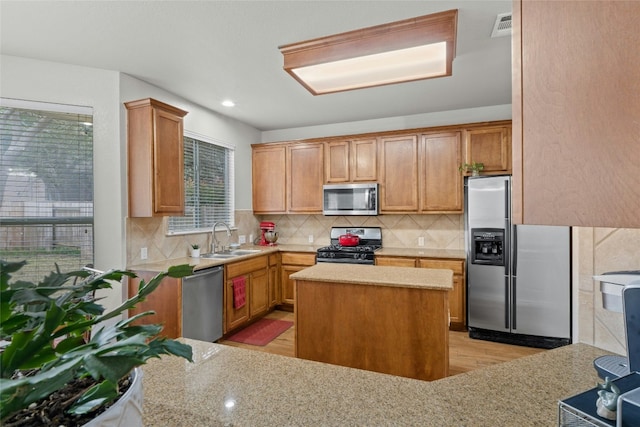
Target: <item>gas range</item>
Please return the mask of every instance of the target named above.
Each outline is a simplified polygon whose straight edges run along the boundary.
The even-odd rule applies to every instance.
[[[375,263],[374,256],[375,251],[382,247],[381,227],[332,227],[331,232],[331,245],[317,249],[317,262],[347,263],[360,264],[368,264],[372,265]],[[348,233],[358,236],[360,241],[358,245],[354,246],[343,246],[339,244],[339,237]]]

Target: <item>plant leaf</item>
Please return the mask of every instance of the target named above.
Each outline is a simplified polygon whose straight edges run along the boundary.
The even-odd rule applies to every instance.
[[[99,380],[103,378],[114,383],[116,383],[124,376],[128,373],[135,367],[144,363],[144,360],[130,355],[98,357],[91,355],[84,358],[85,368],[91,374],[94,379]]]
[[[116,383],[106,380],[89,388],[73,405],[68,412],[72,414],[79,415],[87,413],[115,399],[118,395],[117,381]]]
[[[21,409],[28,407],[29,404],[41,400],[62,387],[73,379],[76,371],[82,360],[78,359],[69,361],[62,365],[47,371],[41,371],[36,375],[15,380],[8,380],[0,377],[0,419],[4,419],[8,415]]]

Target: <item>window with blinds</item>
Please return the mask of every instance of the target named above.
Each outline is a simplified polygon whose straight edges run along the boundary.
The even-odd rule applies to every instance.
[[[202,231],[210,231],[215,222],[222,221],[230,226],[234,226],[234,151],[233,147],[212,140],[204,136],[185,132],[184,145],[185,216],[181,217],[169,217],[169,233],[182,233]]]
[[[54,269],[56,262],[62,271],[73,270],[94,262],[93,219],[93,123],[92,108],[25,101],[1,98],[0,106],[0,258],[9,261],[27,261],[27,265],[19,272],[19,279],[38,281]]]

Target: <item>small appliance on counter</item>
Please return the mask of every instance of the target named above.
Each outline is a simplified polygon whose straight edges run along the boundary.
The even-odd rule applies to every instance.
[[[331,262],[336,263],[366,264],[371,265],[375,264],[374,253],[376,250],[382,247],[382,236],[380,227],[332,227],[330,234],[330,246],[319,248],[317,251],[317,263]]]
[[[276,246],[276,242],[278,238],[278,234],[275,230],[275,223],[267,221],[261,221],[260,224],[261,234],[259,239],[258,244],[262,246]]]
[[[599,281],[602,295],[603,308],[610,311],[623,313],[625,336],[626,336],[627,356],[607,355],[594,360],[594,366],[600,377],[617,378],[636,371],[640,371],[640,320],[637,315],[640,311],[640,270],[633,271],[622,271],[608,272],[592,278]]]
[[[599,376],[604,379],[608,378],[619,390],[620,394],[617,400],[617,407],[615,411],[615,419],[604,418],[596,409],[596,402],[599,397],[600,386],[563,400],[559,402],[559,425],[577,427],[585,426],[614,427],[628,427],[640,425],[640,315],[640,271],[619,271],[606,273],[593,277],[600,282],[600,288],[603,299],[603,309],[623,313],[627,352],[627,356],[610,355],[602,356],[594,360],[594,366]]]

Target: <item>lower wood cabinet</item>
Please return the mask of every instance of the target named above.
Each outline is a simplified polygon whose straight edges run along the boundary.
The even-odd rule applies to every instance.
[[[264,314],[269,311],[269,283],[268,256],[266,255],[231,263],[225,265],[225,282],[224,297],[225,301],[224,314],[225,321],[224,334],[244,325],[251,320]],[[245,294],[246,302],[242,307],[236,308],[234,305],[234,293],[233,284],[234,278],[245,277]]]
[[[450,329],[455,330],[466,330],[466,297],[465,274],[465,261],[457,259],[425,258],[402,257],[388,256],[376,256],[375,260],[376,265],[385,266],[410,267],[441,269],[449,269],[453,271],[453,289],[449,294],[449,305]]]
[[[281,257],[279,253],[273,253],[268,256],[269,262],[269,275],[268,279],[269,295],[269,307],[270,309],[281,303],[282,300],[281,295],[281,284],[280,279],[281,261]]]
[[[316,261],[316,253],[283,252],[281,255],[281,303],[289,308],[293,308],[295,300],[294,281],[290,279],[290,275],[307,267],[315,265]]]
[[[165,277],[157,288],[141,302],[135,307],[129,310],[128,314],[129,318],[146,311],[154,311],[154,314],[143,317],[135,322],[135,324],[160,324],[164,326],[161,335],[168,338],[179,338],[182,334],[182,280],[177,278]],[[158,274],[157,272],[145,271],[135,271],[137,278],[127,278],[127,283],[128,295],[135,295],[138,291],[141,280],[148,281]]]

